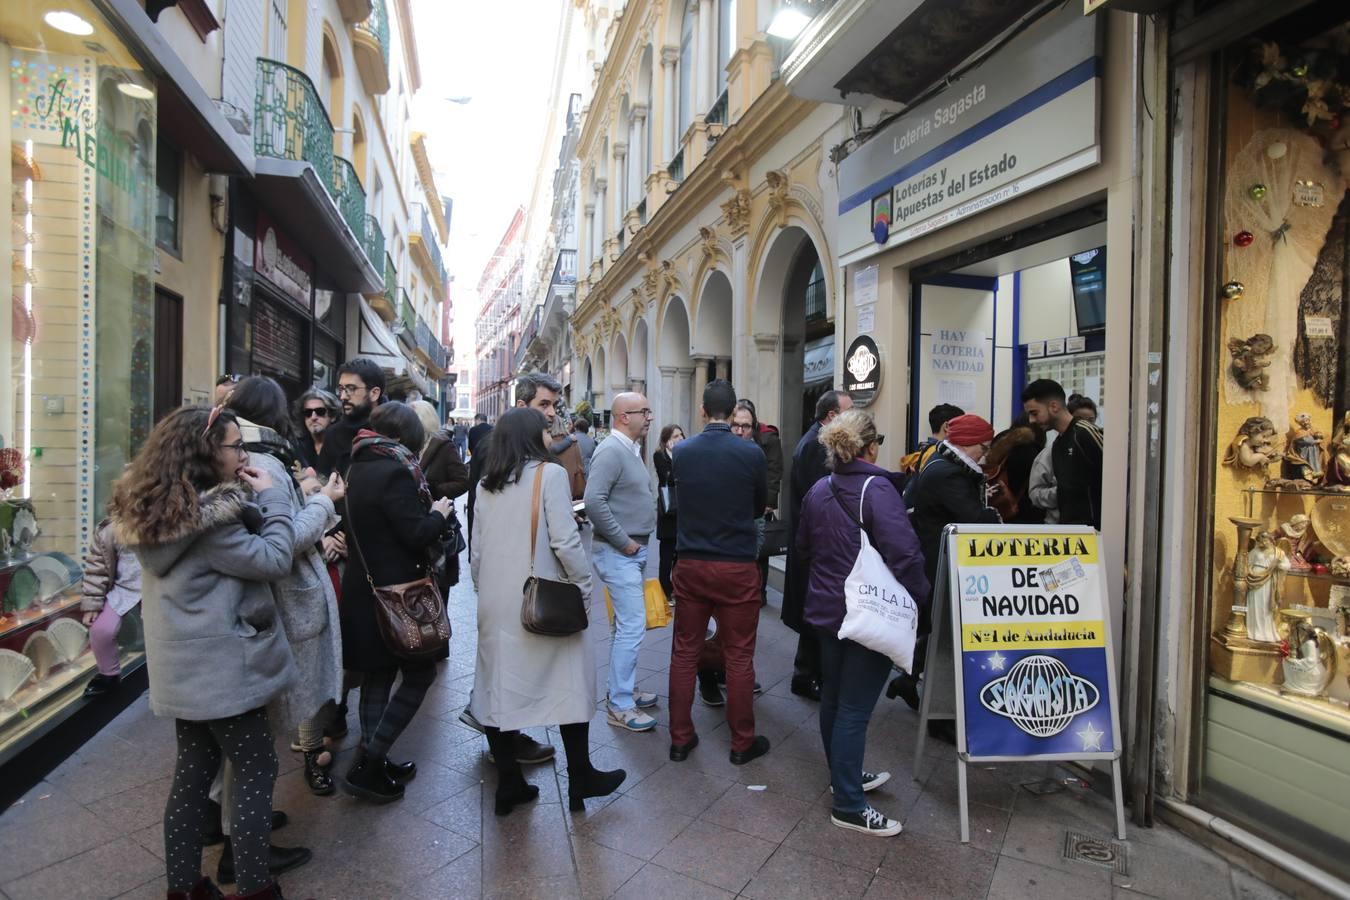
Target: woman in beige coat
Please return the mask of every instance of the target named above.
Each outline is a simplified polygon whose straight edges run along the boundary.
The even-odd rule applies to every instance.
[[[478,596],[478,647],[471,712],[484,726],[498,770],[495,810],[499,816],[538,796],[538,788],[525,782],[515,755],[515,731],[524,727],[559,726],[568,760],[570,809],[584,810],[584,799],[612,794],[627,776],[623,770],[598,771],[589,759],[589,723],[595,712],[595,658],[585,631],[565,637],[540,636],[525,631],[521,623],[523,585],[533,565],[538,577],[573,582],[588,599],[592,588],[589,564],[573,514],[568,475],[562,467],[552,463],[543,439],[549,424],[539,411],[521,407],[505,413],[493,430],[474,509],[470,567]],[[533,492],[537,470],[543,466],[537,539],[530,545]],[[484,548],[491,556],[484,565]]]

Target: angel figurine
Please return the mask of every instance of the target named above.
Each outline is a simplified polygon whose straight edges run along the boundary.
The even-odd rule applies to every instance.
[[[1280,638],[1277,628],[1277,620],[1282,591],[1284,574],[1288,570],[1289,560],[1269,533],[1261,532],[1257,537],[1254,546],[1248,551],[1245,583],[1247,612],[1246,616],[1247,636],[1250,640],[1278,644]]]
[[[1283,478],[1292,481],[1302,480],[1314,485],[1320,483],[1324,476],[1323,453],[1324,434],[1313,429],[1311,414],[1301,413],[1294,417],[1294,425],[1287,434],[1281,468]]]
[[[1262,416],[1252,416],[1244,422],[1231,444],[1224,458],[1224,465],[1236,465],[1265,472],[1268,466],[1280,458],[1280,450],[1275,444],[1276,431],[1271,420]]]
[[[1335,659],[1335,645],[1328,634],[1305,619],[1299,619],[1290,629],[1288,654],[1282,664],[1285,690],[1305,696],[1318,696],[1326,690],[1332,678]]]
[[[1307,558],[1314,541],[1310,516],[1300,513],[1291,516],[1289,520],[1281,524],[1277,535],[1277,547],[1285,545],[1290,571],[1308,572],[1312,568]]]

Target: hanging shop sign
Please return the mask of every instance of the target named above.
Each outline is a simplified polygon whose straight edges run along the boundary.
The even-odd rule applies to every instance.
[[[298,245],[287,236],[264,214],[259,213],[255,238],[254,270],[297,304],[306,314],[310,314],[313,277],[313,266]]]
[[[834,336],[828,336],[807,342],[804,347],[803,362],[803,380],[805,384],[809,384],[831,380],[834,376]]]
[[[857,248],[873,241],[893,247],[1099,162],[1099,98],[1102,67],[1100,22],[1066,7],[1043,20],[947,90],[903,115],[843,160],[839,166],[840,206],[848,247]],[[877,229],[878,210],[884,211],[886,228]],[[889,195],[890,203],[877,202],[882,195]]]
[[[1119,762],[1121,745],[1111,626],[1103,582],[1098,533],[1086,526],[953,525],[944,534],[932,616],[937,623],[949,603],[951,642],[936,640],[928,671],[942,673],[933,683],[934,698],[924,697],[921,718],[956,718],[958,763],[1033,760],[1110,760],[1112,765],[1119,837],[1125,838]],[[962,841],[968,840],[964,790],[961,799]]]
[[[856,406],[865,407],[871,404],[880,388],[882,369],[880,352],[876,342],[868,335],[859,335],[849,346],[845,361],[844,387]]]

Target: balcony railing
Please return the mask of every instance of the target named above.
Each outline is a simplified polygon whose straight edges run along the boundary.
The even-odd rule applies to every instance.
[[[434,342],[433,332],[428,324],[422,316],[416,315],[416,347],[429,358],[432,356],[432,345]]]
[[[399,321],[403,329],[402,333],[410,345],[415,345],[417,318],[413,304],[405,289],[399,287]]]
[[[810,321],[823,320],[826,315],[826,295],[824,279],[820,278],[809,282],[805,290],[805,301],[806,319]]]
[[[356,31],[372,38],[379,46],[384,63],[388,65],[390,38],[388,15],[385,0],[373,0],[371,15],[363,21],[355,23],[353,27]]]
[[[366,224],[366,195],[353,165],[347,160],[341,157],[334,157],[334,198],[353,235],[364,243]],[[368,252],[368,256],[372,261],[379,257],[370,257]]]
[[[258,155],[291,160],[303,160],[310,163],[331,195],[338,196],[334,180],[333,125],[311,81],[303,72],[273,60],[258,58],[257,65],[254,150]]]
[[[365,215],[365,221],[363,245],[368,258],[382,277],[386,276],[386,268],[390,265],[385,249],[385,239],[381,228],[377,219],[371,215]]]
[[[637,207],[639,226],[645,226],[647,219],[647,201],[645,195],[640,201]]]
[[[671,160],[667,168],[668,174],[671,180],[677,183],[682,182],[684,178],[684,149],[682,146]]]
[[[438,275],[440,284],[443,289],[448,282],[448,273],[444,264],[438,240],[438,233],[425,207],[420,207],[421,221],[420,226],[422,238],[426,242],[426,247]]]
[[[556,284],[575,284],[577,279],[577,251],[572,249],[564,249],[559,251],[558,259],[555,266],[552,282]]]
[[[727,123],[728,103],[728,93],[724,90],[714,103],[708,112],[705,118],[706,123],[710,125],[715,124],[725,125]]]

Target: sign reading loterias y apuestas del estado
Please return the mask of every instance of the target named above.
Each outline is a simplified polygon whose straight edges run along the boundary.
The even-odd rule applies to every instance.
[[[950,539],[948,559],[952,560],[960,658],[958,672],[965,750],[971,758],[1077,757],[1116,757],[1118,748],[1109,629],[1103,597],[1097,535],[1089,529],[1039,529],[1026,531],[1003,527],[962,526]]]

